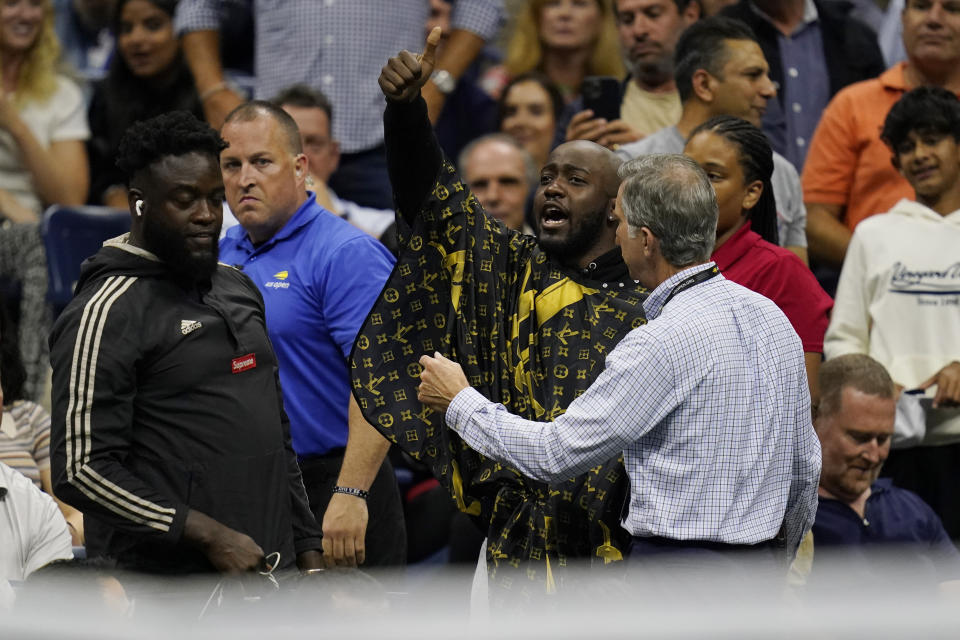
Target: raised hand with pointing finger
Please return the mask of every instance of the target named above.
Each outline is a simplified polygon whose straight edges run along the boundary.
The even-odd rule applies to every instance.
[[[378,80],[379,86],[386,97],[391,100],[405,102],[411,101],[419,95],[420,89],[429,79],[436,63],[436,50],[441,38],[441,27],[435,27],[430,33],[427,38],[424,52],[418,56],[406,50],[389,59],[387,63],[383,68]]]

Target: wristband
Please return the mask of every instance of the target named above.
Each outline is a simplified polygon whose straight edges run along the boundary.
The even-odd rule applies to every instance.
[[[369,496],[369,492],[365,490],[350,487],[334,486],[332,491],[335,493],[340,493],[350,495],[366,500]]]

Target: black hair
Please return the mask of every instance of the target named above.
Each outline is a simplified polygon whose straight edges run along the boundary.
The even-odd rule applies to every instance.
[[[144,121],[136,122],[126,130],[120,143],[116,163],[118,168],[125,173],[128,183],[135,173],[149,166],[166,155],[179,156],[194,152],[209,154],[219,163],[220,152],[228,146],[216,131],[187,111],[172,111]]]
[[[145,94],[153,93],[145,80],[134,75],[119,51],[115,51],[112,55],[108,72],[104,84],[107,96],[115,113],[110,114],[120,122],[126,124],[143,118],[144,114],[155,115],[154,96]],[[188,69],[178,45],[178,52],[171,65],[175,70],[170,84],[162,88],[162,106],[195,111],[200,105],[193,83],[193,78]],[[121,19],[123,8],[131,0],[119,0],[114,9],[111,26],[115,40],[120,38],[121,32]],[[173,20],[178,0],[147,0]]]
[[[295,84],[282,90],[268,101],[281,108],[285,105],[302,108],[319,108],[325,112],[332,133],[333,115],[332,104],[325,94],[304,84]]]
[[[519,83],[528,82],[535,82],[545,90],[549,97],[555,121],[559,125],[563,114],[565,102],[559,89],[547,76],[539,72],[533,71],[516,76],[508,83],[503,90],[497,103],[496,129],[500,130],[506,115],[506,98],[513,87]]]
[[[24,398],[24,387],[26,380],[26,373],[19,347],[17,332],[11,320],[4,304],[0,304],[0,386],[3,392],[3,401],[5,405]]]
[[[302,141],[299,130],[295,121],[289,114],[273,102],[261,100],[253,100],[240,105],[231,111],[225,119],[224,126],[234,121],[249,122],[264,116],[272,118],[281,128],[287,139],[289,151],[294,154],[302,154]]]
[[[152,4],[166,13],[173,18],[179,0],[147,0]],[[120,21],[123,7],[131,0],[120,0],[114,5],[112,16],[112,26],[115,32],[119,32]]]
[[[752,230],[772,244],[779,244],[776,204],[771,179],[774,170],[773,151],[765,134],[752,124],[740,118],[728,115],[722,115],[711,118],[694,129],[690,135],[690,140],[700,132],[708,131],[719,135],[736,146],[738,160],[744,175],[745,184],[760,180],[763,185],[761,196],[748,215]]]
[[[726,40],[749,40],[757,43],[756,36],[750,27],[741,21],[723,16],[712,16],[695,22],[683,32],[678,41],[674,54],[674,78],[681,101],[685,103],[693,94],[693,76],[697,70],[703,69],[717,78],[721,78],[722,71],[729,58],[726,44]]]
[[[893,153],[893,165],[898,167],[898,149],[908,137],[911,132],[927,134],[949,134],[960,142],[960,101],[954,93],[944,88],[927,86],[914,89],[904,94],[893,106],[886,117],[880,137]]]

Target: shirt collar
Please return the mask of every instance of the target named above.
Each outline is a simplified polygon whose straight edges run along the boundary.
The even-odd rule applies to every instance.
[[[681,282],[687,278],[695,275],[699,272],[714,268],[715,262],[709,262],[685,269],[673,275],[656,287],[643,304],[644,309],[648,322],[659,316],[666,301],[675,287]]]
[[[892,489],[893,485],[891,478],[878,478],[871,486],[871,496],[886,492]]]
[[[802,22],[793,32],[794,34],[818,20],[819,16],[817,8],[812,0],[805,0]],[[763,19],[772,24],[773,22],[768,15],[763,12],[760,8],[756,6],[754,2],[750,2],[749,6],[751,10]]]
[[[602,282],[615,282],[629,279],[628,271],[622,258],[622,254],[619,247],[615,247],[590,262],[588,266],[578,270],[580,275],[591,280]]]
[[[751,223],[748,221],[739,229],[720,247],[716,249],[711,257],[721,271],[723,272],[749,252],[759,238],[759,235],[751,232]]]
[[[885,88],[894,90],[905,91],[908,89],[905,76],[905,70],[907,65],[907,61],[903,61],[891,67],[882,73],[879,77],[880,82]]]
[[[114,238],[109,239],[103,243],[103,246],[113,247],[155,262],[162,262],[154,253],[147,250],[129,243],[129,239],[130,233],[128,232]]]

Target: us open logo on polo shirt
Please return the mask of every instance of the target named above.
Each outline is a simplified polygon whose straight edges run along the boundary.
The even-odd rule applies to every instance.
[[[286,269],[273,275],[274,280],[264,283],[264,286],[268,288],[281,289],[286,289],[290,287],[290,283],[285,281],[288,277],[289,273]]]
[[[234,375],[256,367],[256,358],[254,353],[251,353],[232,359],[231,370]]]

